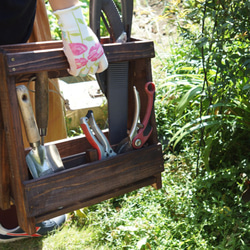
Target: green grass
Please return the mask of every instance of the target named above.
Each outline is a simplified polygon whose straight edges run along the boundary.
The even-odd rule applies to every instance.
[[[86,217],[80,217],[73,214],[62,229],[54,234],[40,239],[31,239],[20,242],[6,244],[6,249],[162,249],[162,246],[180,249],[178,248],[184,245],[193,245],[199,240],[199,230],[193,232],[193,226],[186,223],[186,217],[189,215],[187,210],[191,203],[190,189],[193,182],[192,173],[186,175],[187,166],[178,158],[170,160],[177,164],[176,168],[169,167],[170,163],[166,165],[166,170],[163,176],[163,188],[157,191],[151,187],[146,187],[123,196],[117,197],[85,209]],[[190,240],[185,229],[192,230],[192,237]]]
[[[8,244],[1,244],[0,249],[50,249],[54,250],[73,249],[127,249],[143,249],[191,249],[214,249],[218,250],[231,249],[250,250],[250,215],[249,204],[243,202],[241,198],[243,191],[247,188],[245,184],[250,175],[250,162],[242,147],[248,148],[249,141],[245,135],[245,141],[240,137],[241,131],[225,128],[226,133],[235,135],[232,137],[219,137],[217,130],[211,136],[211,141],[216,135],[220,139],[211,152],[215,155],[222,156],[228,152],[228,148],[223,148],[226,144],[223,140],[231,138],[229,145],[236,154],[220,160],[220,158],[209,159],[209,163],[215,164],[208,169],[200,157],[200,150],[207,150],[206,145],[201,148],[199,130],[194,130],[181,139],[174,149],[168,145],[169,140],[186,124],[199,118],[199,101],[196,97],[199,91],[203,76],[199,69],[200,61],[197,50],[189,47],[188,40],[180,40],[165,52],[156,45],[156,58],[152,60],[152,67],[154,78],[157,88],[155,107],[159,138],[163,144],[163,149],[165,164],[165,170],[162,176],[162,188],[158,191],[149,186],[103,202],[70,214],[63,228],[48,236],[38,239],[30,239]],[[233,138],[240,138],[234,143]],[[240,148],[241,154],[237,153]]]
[[[86,240],[89,236],[88,232],[80,229],[80,228],[68,221],[67,221],[61,230],[57,230],[49,235],[41,238],[34,238],[26,239],[6,244],[1,244],[0,247],[1,250],[11,250],[15,249],[26,250],[37,250],[41,249],[46,250],[56,249],[61,250],[65,249],[69,250],[82,249],[88,249],[86,244]]]
[[[249,206],[241,201],[240,196],[244,188],[243,181],[240,177],[238,172],[228,168],[224,168],[220,171],[203,172],[200,176],[195,178],[195,166],[188,161],[182,154],[176,155],[168,154],[165,166],[165,171],[162,176],[163,186],[161,190],[156,190],[151,187],[146,187],[122,196],[114,198],[84,209],[84,215],[72,213],[63,228],[55,233],[40,239],[30,239],[4,245],[0,249],[72,249],[180,249],[249,249],[249,217]]]

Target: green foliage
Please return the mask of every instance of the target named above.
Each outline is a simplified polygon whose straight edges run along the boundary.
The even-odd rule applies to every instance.
[[[52,38],[56,40],[60,40],[61,38],[61,32],[57,22],[57,20],[54,14],[53,13],[48,1],[45,1],[48,16],[50,25]],[[85,19],[88,24],[89,22],[89,0],[80,0],[80,2]],[[107,36],[108,34],[107,28],[106,27],[101,17],[100,22],[100,32],[101,36]],[[120,1],[116,0],[113,2],[115,2],[118,8],[118,10],[121,10],[121,5]]]
[[[175,13],[182,39],[178,39],[178,44],[173,44],[171,56],[162,58],[163,70],[154,77],[162,79],[158,81],[156,108],[159,135],[164,145],[165,157],[168,163],[173,155],[183,155],[187,164],[193,167],[191,171],[196,176],[190,188],[192,195],[191,205],[195,208],[188,211],[191,220],[185,223],[191,223],[195,229],[199,231],[205,243],[203,247],[192,245],[191,249],[248,249],[250,244],[248,238],[248,209],[249,205],[242,202],[241,197],[242,193],[246,187],[241,176],[246,175],[249,179],[249,147],[250,143],[249,128],[249,96],[249,39],[248,28],[250,23],[249,10],[249,1],[197,1],[183,1],[180,10],[174,4],[165,10],[167,15]],[[189,231],[187,227],[183,231],[183,235]]]
[[[244,249],[250,249],[250,216],[249,204],[242,201],[241,196],[247,185],[250,175],[249,147],[250,143],[249,130],[249,114],[250,110],[249,95],[250,86],[249,79],[250,58],[249,49],[249,1],[209,0],[173,0],[166,3],[165,17],[174,17],[174,23],[178,25],[181,36],[176,43],[172,44],[169,54],[158,53],[153,62],[153,72],[157,88],[155,104],[158,134],[163,145],[165,162],[165,170],[162,176],[163,188],[157,191],[149,186],[133,192],[72,213],[70,218],[63,230],[54,237],[49,235],[43,242],[44,249],[53,249],[53,242],[58,243],[54,249],[101,249]]]
[[[185,144],[190,138],[191,134],[195,136],[194,141],[199,141],[199,152],[201,152],[203,161],[207,168],[218,169],[222,161],[228,161],[228,164],[234,164],[249,156],[247,143],[250,139],[249,134],[249,63],[249,41],[248,28],[250,23],[249,12],[250,7],[248,1],[221,1],[217,2],[212,0],[200,1],[183,1],[181,12],[177,12],[177,19],[180,30],[186,44],[190,44],[189,51],[184,51],[183,63],[190,66],[191,61],[195,59],[196,65],[196,71],[203,75],[200,84],[196,84],[182,95],[175,110],[176,117],[182,117],[177,121],[181,123],[180,128],[172,137],[171,141],[175,141],[175,146],[179,144]],[[183,55],[183,51],[178,52],[179,55]],[[183,137],[189,135],[186,141]],[[237,151],[235,145],[239,145]],[[180,71],[178,67],[174,70]],[[189,55],[189,61],[186,59]]]

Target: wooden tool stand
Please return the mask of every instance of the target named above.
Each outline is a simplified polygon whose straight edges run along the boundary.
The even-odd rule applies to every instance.
[[[36,179],[31,178],[26,162],[25,156],[30,149],[24,149],[18,103],[16,93],[16,84],[26,82],[38,72],[47,71],[50,78],[56,78],[67,76],[68,63],[62,49],[62,42],[47,42],[13,45],[0,47],[0,113],[1,152],[0,173],[0,207],[5,210],[9,208],[12,201],[16,206],[19,225],[29,234],[35,233],[35,224],[42,221],[62,214],[112,198],[145,186],[152,185],[156,188],[161,188],[161,173],[164,169],[161,144],[158,143],[154,113],[152,111],[151,122],[153,131],[145,147],[141,149],[132,151],[99,161],[95,159],[95,152],[84,136],[77,137],[53,142],[57,147],[63,160],[66,169],[62,171],[49,176]],[[133,85],[135,85],[140,94],[141,104],[141,118],[143,118],[147,104],[147,97],[144,91],[144,86],[148,81],[152,81],[151,66],[151,58],[155,56],[153,42],[137,40],[124,44],[108,44],[103,38],[102,43],[109,63],[129,61],[129,100],[128,129],[132,122],[134,109],[133,90]]]

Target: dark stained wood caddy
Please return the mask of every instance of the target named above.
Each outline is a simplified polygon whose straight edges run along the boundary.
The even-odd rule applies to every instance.
[[[0,167],[0,209],[9,209],[11,201],[16,205],[19,224],[27,233],[34,233],[36,223],[105,200],[148,185],[153,185],[156,189],[161,188],[161,173],[164,169],[161,145],[158,141],[154,113],[152,113],[151,120],[153,131],[146,146],[141,149],[118,155],[114,157],[99,161],[94,160],[96,154],[84,136],[77,137],[53,142],[57,147],[63,160],[66,170],[46,177],[35,179],[31,179],[25,159],[25,155],[30,149],[24,149],[18,103],[16,95],[16,84],[27,81],[39,71],[48,71],[50,78],[68,76],[68,63],[63,52],[61,41],[3,46],[0,47],[0,137],[0,150],[1,154]],[[154,55],[154,47],[153,42],[134,39],[130,42],[125,44],[108,44],[106,40],[102,39],[103,46],[108,59],[109,63],[124,61],[129,61],[129,102],[128,129],[131,125],[134,111],[133,84],[138,88],[141,100],[141,118],[143,118],[147,104],[147,97],[144,91],[145,82],[152,81],[151,64],[151,59]]]

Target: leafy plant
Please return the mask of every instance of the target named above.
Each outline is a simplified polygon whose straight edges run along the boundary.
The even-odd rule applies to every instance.
[[[61,32],[57,22],[57,20],[54,14],[53,13],[48,1],[48,0],[45,1],[45,2],[50,25],[51,32],[52,38],[56,40],[60,40],[61,38]],[[87,24],[89,24],[89,0],[80,0],[80,2],[85,19]],[[100,35],[102,36],[106,36],[108,35],[108,31],[101,17],[100,22]],[[119,10],[121,10],[121,5],[120,1],[116,0],[113,2],[115,2],[118,9]]]
[[[166,4],[165,16],[175,16],[174,22],[179,28],[181,35],[166,53],[158,53],[153,62],[153,72],[157,88],[155,106],[158,133],[164,147],[165,170],[162,176],[162,188],[158,190],[148,187],[103,202],[71,214],[70,218],[61,232],[49,236],[37,244],[47,249],[200,249],[249,249],[250,214],[248,203],[244,203],[241,198],[242,194],[249,186],[250,169],[249,158],[249,75],[248,35],[246,31],[249,26],[249,5],[248,1],[174,0]],[[11,245],[8,249],[21,249],[19,245]],[[28,250],[29,241],[21,244]]]
[[[236,158],[233,160],[231,156],[235,148],[233,144],[240,145],[241,138],[238,133],[244,133],[245,138],[248,138],[249,122],[249,79],[248,59],[250,54],[248,50],[249,38],[246,32],[250,20],[248,16],[245,16],[246,11],[249,7],[245,1],[224,1],[218,3],[214,1],[208,0],[203,2],[195,1],[186,1],[183,6],[186,17],[179,20],[178,23],[183,36],[191,42],[191,53],[196,56],[197,63],[199,71],[203,76],[203,80],[197,85],[187,91],[180,99],[175,111],[181,118],[177,121],[183,124],[179,130],[172,137],[171,142],[175,141],[175,146],[179,143],[185,143],[184,136],[192,134],[199,130],[199,146],[205,166],[209,169],[213,164],[213,168],[217,168],[215,162],[221,162],[221,160],[229,159],[235,162]],[[190,110],[195,103],[200,105],[197,110],[200,115],[196,118]],[[247,149],[244,142],[240,151]],[[245,153],[240,154],[245,157],[249,154]],[[199,29],[192,29],[198,25],[199,23]],[[190,51],[185,54],[189,55]]]

